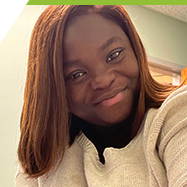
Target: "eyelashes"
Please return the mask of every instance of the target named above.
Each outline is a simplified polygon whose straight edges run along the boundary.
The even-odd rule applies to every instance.
[[[76,72],[72,73],[69,77],[68,75],[69,79],[76,79],[86,74],[86,72]]]
[[[124,49],[122,48],[117,48],[119,49],[115,49],[111,52],[109,54],[106,59],[106,62],[110,62],[110,61],[114,60],[119,57],[121,53]]]
[[[106,59],[106,63],[113,63],[114,60],[114,64],[120,61],[117,59],[122,59],[120,58],[119,58],[121,54],[124,50],[126,48],[117,48],[113,50],[107,55]],[[65,79],[65,80],[78,81],[78,82],[82,80],[82,78],[88,73],[83,69],[79,69],[81,70],[76,70],[70,73]]]

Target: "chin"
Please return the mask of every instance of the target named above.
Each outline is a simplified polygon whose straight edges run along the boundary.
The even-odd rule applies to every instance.
[[[102,123],[99,125],[106,126],[114,126],[114,125],[119,123],[125,120],[129,115],[129,113],[127,114],[125,114],[121,116],[113,115],[108,116],[110,117],[106,116],[108,117],[102,119]]]

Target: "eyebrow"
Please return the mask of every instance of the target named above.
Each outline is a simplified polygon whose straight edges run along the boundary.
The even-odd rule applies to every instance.
[[[100,53],[101,52],[105,50],[105,49],[113,43],[117,42],[118,41],[122,41],[122,40],[119,36],[115,36],[110,38],[99,48]],[[83,62],[79,59],[75,59],[77,60],[69,61],[65,61],[64,64],[64,70],[75,65],[81,65],[82,63]]]
[[[67,61],[65,61],[63,66],[64,68],[64,70],[75,65],[81,65],[82,63],[82,61],[78,59],[77,60]]]
[[[115,36],[111,38],[106,41],[99,49],[100,52],[103,51],[109,46],[113,43],[119,41],[123,40],[120,38],[121,37]]]

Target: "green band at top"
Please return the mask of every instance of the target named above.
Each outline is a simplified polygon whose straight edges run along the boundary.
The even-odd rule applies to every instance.
[[[0,2],[0,6],[16,6],[35,5],[111,5],[115,4],[124,5],[171,5],[175,4],[180,5],[186,4],[184,2],[184,0],[179,0],[175,2],[167,0],[151,0],[153,1],[143,0],[139,1],[137,0],[131,1],[117,0],[113,1],[115,0],[15,0],[17,1],[11,0],[12,1],[6,0],[8,1],[2,1]]]

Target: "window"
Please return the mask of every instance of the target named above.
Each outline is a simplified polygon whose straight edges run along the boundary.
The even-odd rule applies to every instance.
[[[154,58],[149,57],[148,60],[148,64],[150,72],[153,78],[157,81],[163,84],[176,85],[180,85],[181,81],[181,69],[184,68],[180,66],[172,63],[167,62]]]

